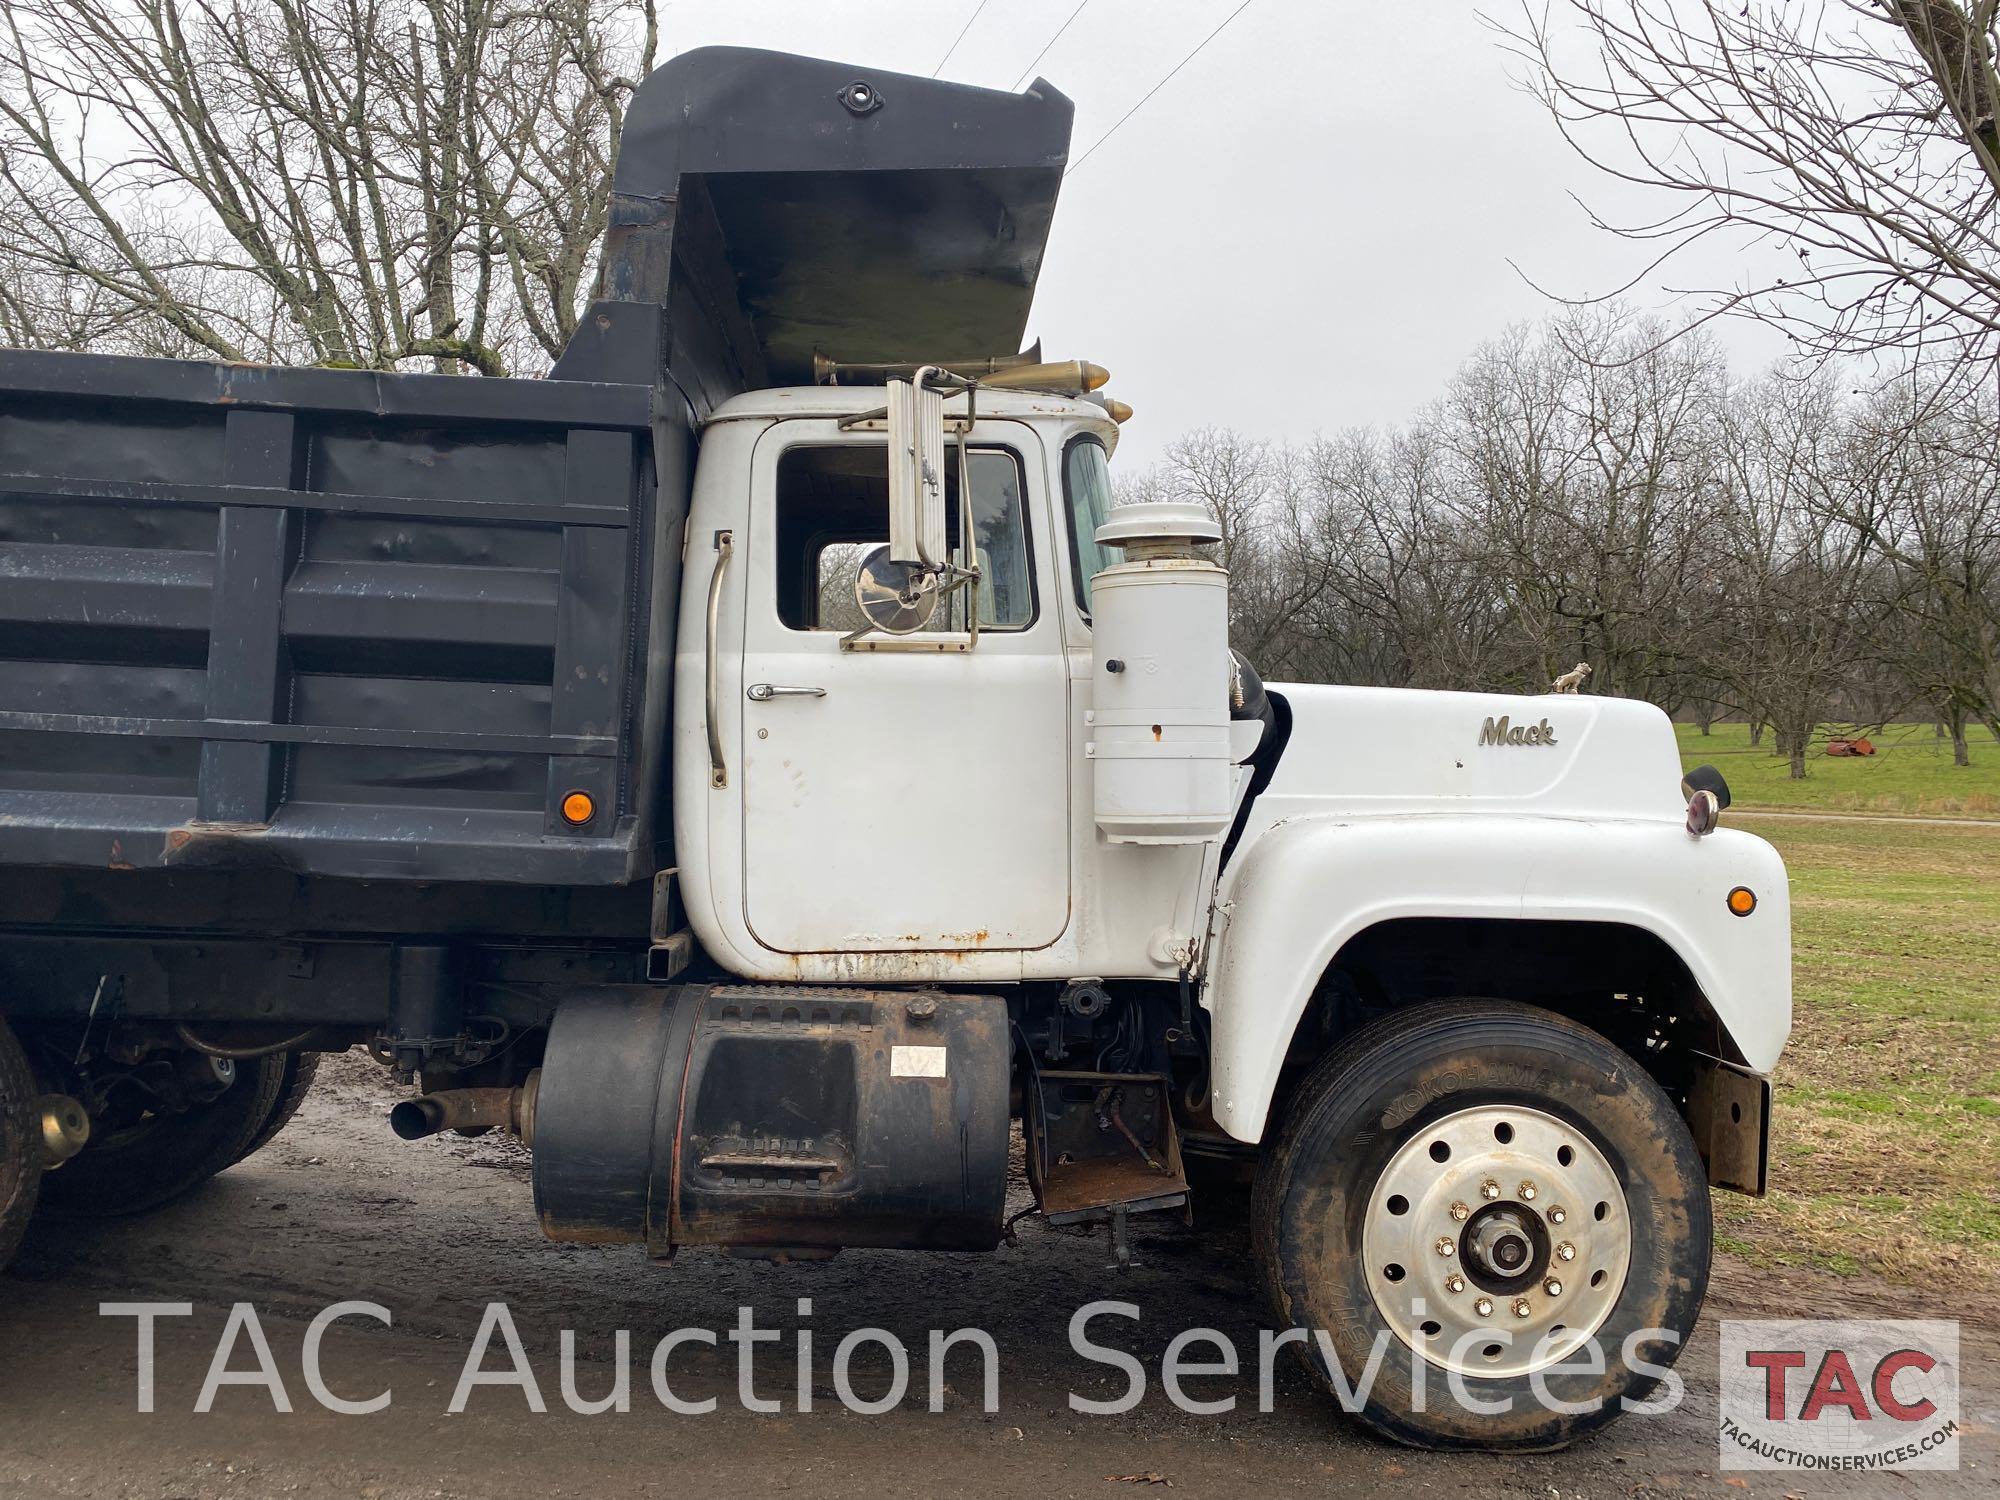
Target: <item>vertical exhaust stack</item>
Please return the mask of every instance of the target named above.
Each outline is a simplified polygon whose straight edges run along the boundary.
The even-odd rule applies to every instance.
[[[1218,525],[1195,503],[1147,503],[1118,507],[1095,534],[1099,543],[1122,548],[1126,560],[1095,575],[1092,584],[1094,707],[1090,717],[1096,823],[1111,842],[1139,844],[1195,844],[1219,838],[1229,825],[1232,807],[1227,571],[1200,555],[1198,548],[1221,540]]]

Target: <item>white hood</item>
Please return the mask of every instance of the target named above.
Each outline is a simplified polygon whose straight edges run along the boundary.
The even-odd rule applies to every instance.
[[[1671,722],[1660,709],[1639,701],[1583,695],[1517,695],[1271,683],[1292,708],[1292,733],[1259,810],[1261,822],[1306,809],[1284,806],[1298,799],[1316,812],[1387,813],[1463,813],[1481,808],[1561,816],[1635,818],[1680,822],[1685,816],[1678,751]]]

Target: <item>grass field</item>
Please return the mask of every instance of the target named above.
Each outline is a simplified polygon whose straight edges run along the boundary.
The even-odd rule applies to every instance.
[[[1955,767],[1949,740],[1939,739],[1928,724],[1895,724],[1870,737],[1879,752],[1871,758],[1835,758],[1824,755],[1824,734],[1815,742],[1804,781],[1790,780],[1788,761],[1773,754],[1768,733],[1763,747],[1750,747],[1747,725],[1718,723],[1706,737],[1693,725],[1677,725],[1685,765],[1711,762],[1722,772],[1738,805],[1830,811],[2000,818],[2000,744],[1982,727],[1970,732],[1970,767]]]
[[[1968,1292],[1990,1298],[2000,1286],[2000,863],[2000,826],[1946,826],[1885,818],[1824,821],[1743,813],[1725,819],[1773,841],[1785,857],[1794,886],[1795,1030],[1775,1077],[1771,1194],[1762,1201],[1716,1194],[1718,1242],[1755,1262],[1817,1266],[1844,1273],[1863,1269],[1936,1287],[1945,1307]],[[2000,772],[2000,749],[1985,754]]]

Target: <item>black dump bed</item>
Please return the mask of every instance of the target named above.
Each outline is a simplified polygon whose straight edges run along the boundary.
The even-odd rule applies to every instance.
[[[615,886],[670,864],[666,754],[681,538],[700,418],[741,389],[809,381],[814,353],[850,360],[966,358],[1019,346],[1067,149],[1070,104],[1043,83],[1018,96],[744,49],[706,49],[677,57],[646,81],[627,117],[597,301],[549,380],[485,379],[0,351],[0,864],[155,869],[267,867],[299,875],[429,881]],[[563,814],[578,791],[595,811],[579,825]]]
[[[248,863],[339,875],[599,883],[629,879],[644,859],[633,716],[644,695],[650,575],[657,514],[650,387],[279,369],[10,352],[0,358],[0,855],[11,863],[202,867]],[[557,803],[574,787],[603,810],[579,832],[563,824]]]

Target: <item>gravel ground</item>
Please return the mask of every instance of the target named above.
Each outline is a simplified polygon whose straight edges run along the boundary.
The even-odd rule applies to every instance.
[[[504,1137],[397,1142],[383,1120],[393,1091],[357,1053],[328,1061],[307,1111],[272,1146],[177,1205],[141,1219],[88,1226],[41,1222],[0,1289],[0,1496],[208,1500],[212,1497],[472,1497],[810,1493],[816,1496],[1238,1494],[1769,1495],[1993,1495],[2000,1472],[2000,1329],[1991,1305],[1864,1280],[1749,1270],[1720,1256],[1707,1315],[1681,1363],[1688,1398],[1663,1417],[1630,1417],[1572,1451],[1539,1457],[1435,1456],[1384,1445],[1343,1417],[1287,1359],[1278,1361],[1270,1411],[1258,1411],[1257,1332],[1263,1322],[1238,1205],[1221,1204],[1197,1230],[1153,1229],[1135,1236],[1136,1269],[1114,1271],[1106,1238],[1023,1223],[1018,1242],[984,1257],[853,1250],[826,1264],[773,1266],[697,1251],[658,1267],[633,1249],[549,1245],[533,1224],[526,1154]],[[1966,1382],[1961,1471],[1857,1478],[1717,1472],[1717,1317],[1829,1315],[1960,1318]],[[651,1393],[649,1351],[671,1329],[730,1330],[744,1305],[781,1338],[756,1350],[759,1395],[783,1401],[777,1414],[749,1413],[735,1399],[735,1344],[683,1346],[673,1357],[672,1390],[683,1401],[720,1397],[711,1415],[676,1415]],[[845,1411],[832,1381],[833,1350],[845,1334],[869,1326],[893,1331],[911,1351],[909,1395],[884,1416]],[[490,1300],[508,1303],[550,1412],[532,1416],[519,1388],[478,1388],[458,1416],[446,1412]],[[224,1386],[206,1415],[192,1412],[233,1303],[253,1303],[294,1410],[275,1413],[267,1389]],[[1189,1417],[1162,1394],[1158,1370],[1168,1340],[1191,1326],[1221,1330],[1245,1356],[1242,1375],[1190,1380],[1190,1395],[1239,1398],[1234,1412]],[[1099,1319],[1092,1337],[1132,1350],[1149,1373],[1147,1399],[1123,1416],[1072,1412],[1069,1393],[1102,1399],[1124,1390],[1124,1376],[1071,1350],[1068,1321],[1081,1305],[1109,1297],[1138,1305],[1140,1320]],[[350,1401],[390,1390],[389,1408],[368,1416],[335,1416],[313,1399],[301,1372],[301,1340],[319,1308],[350,1297],[386,1305],[393,1327],[350,1318],[325,1335],[325,1385]],[[986,1328],[999,1346],[999,1410],[987,1413],[970,1351],[953,1352],[938,1412],[929,1411],[928,1330]],[[193,1315],[159,1322],[154,1412],[138,1412],[134,1321],[97,1313],[108,1300],[185,1301]],[[577,1393],[588,1400],[613,1389],[618,1330],[631,1333],[631,1411],[578,1416],[563,1405],[559,1351],[563,1330],[575,1331]],[[864,1400],[884,1392],[892,1371],[879,1344],[856,1355],[851,1388]],[[802,1411],[796,1375],[801,1329],[812,1333],[811,1409]],[[255,1367],[248,1340],[237,1344],[231,1370]]]

